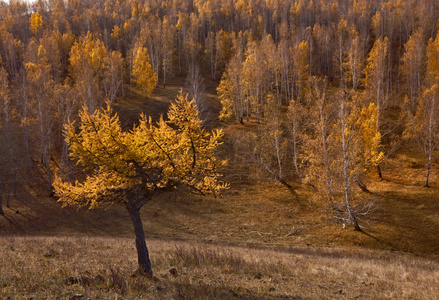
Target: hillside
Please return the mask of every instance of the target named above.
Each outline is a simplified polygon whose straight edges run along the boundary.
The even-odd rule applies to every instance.
[[[153,282],[128,276],[135,268],[135,255],[132,226],[125,208],[118,205],[102,210],[63,208],[47,193],[45,179],[36,173],[24,185],[0,219],[3,257],[16,257],[2,264],[0,282],[3,287],[1,296],[25,297],[34,295],[39,298],[80,294],[91,298],[117,294],[129,298],[165,298],[169,296],[184,299],[202,297],[235,299],[324,298],[391,298],[410,299],[414,295],[421,299],[433,298],[436,281],[432,265],[438,260],[439,246],[436,231],[439,221],[439,192],[434,176],[430,188],[423,188],[424,171],[420,154],[414,150],[397,152],[382,165],[384,180],[372,180],[367,183],[375,202],[370,221],[361,223],[365,232],[356,232],[333,219],[326,206],[312,200],[313,190],[308,186],[295,185],[299,198],[295,197],[281,184],[253,179],[234,159],[224,171],[225,179],[232,186],[218,198],[196,196],[183,189],[175,192],[161,195],[143,208],[142,217],[157,279]],[[115,107],[127,129],[140,112],[150,113],[156,118],[164,111],[183,83],[177,77],[174,84],[158,88],[149,100],[138,97],[119,99]],[[62,283],[68,276],[93,276],[100,275],[105,279],[97,290],[81,284],[67,285]],[[47,270],[41,281],[24,282],[17,277],[11,281],[11,274],[20,274],[18,266],[28,264],[31,271],[25,278],[34,278],[33,274],[44,265]],[[220,150],[220,156],[233,151],[227,133],[243,129],[243,125],[222,123],[226,134],[225,143]],[[217,104],[213,88],[207,89],[213,113]],[[66,255],[75,258],[71,265],[61,263]],[[179,273],[175,278],[168,272],[173,268]],[[128,257],[119,257],[121,247]],[[61,271],[53,275],[54,266]],[[22,256],[30,259],[22,262]],[[421,277],[424,285],[418,285]]]
[[[292,0],[211,0],[207,1],[95,0],[0,1],[0,299],[416,299],[436,299],[439,292],[439,175],[439,0]],[[101,205],[97,209],[62,207],[58,199],[70,204]],[[76,164],[83,156],[87,170]],[[144,244],[142,221],[150,254]]]
[[[414,150],[397,152],[382,165],[384,180],[369,180],[368,186],[375,203],[371,219],[360,224],[365,228],[363,233],[355,232],[349,227],[343,230],[343,224],[335,221],[326,204],[314,201],[312,188],[302,185],[296,185],[299,197],[294,197],[283,185],[270,181],[259,181],[250,176],[245,168],[239,165],[230,154],[232,150],[227,132],[241,130],[243,126],[223,123],[226,137],[219,154],[230,157],[229,166],[224,170],[225,180],[232,186],[219,198],[195,196],[184,189],[159,196],[144,208],[142,212],[146,233],[149,238],[193,240],[232,245],[262,245],[274,247],[304,246],[321,247],[358,247],[381,250],[403,251],[418,255],[437,256],[439,252],[439,242],[435,237],[435,230],[439,222],[439,195],[434,177],[430,188],[422,188],[424,173],[422,156]],[[35,173],[29,182],[25,182],[17,197],[11,199],[11,208],[5,208],[5,215],[0,218],[0,231],[2,235],[49,235],[82,234],[126,237],[133,235],[128,215],[124,208],[118,205],[102,210],[63,208],[46,192],[44,179]],[[146,100],[139,96],[117,100],[116,107],[123,124],[129,124],[142,112],[149,113],[157,118],[165,109],[184,83],[177,78],[165,88],[159,87],[151,98]],[[212,110],[215,114],[216,101],[213,86],[205,92],[210,96]]]

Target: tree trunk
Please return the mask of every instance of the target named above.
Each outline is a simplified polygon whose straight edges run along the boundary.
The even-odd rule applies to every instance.
[[[431,160],[433,159],[429,158],[429,161],[427,167],[426,181],[424,187],[429,187],[429,179],[431,164]]]
[[[360,189],[364,192],[367,193],[371,193],[368,189],[366,184],[361,180],[359,180],[361,179],[357,180],[357,184]]]
[[[134,205],[127,203],[126,206],[128,210],[133,223],[136,240],[136,246],[138,257],[139,271],[144,274],[151,277],[153,275],[148,251],[145,240],[145,236],[142,222],[140,217],[139,208]]]
[[[2,188],[0,183],[0,215],[3,215],[4,214],[2,200],[3,200],[2,197]]]
[[[377,164],[376,168],[377,166],[377,173],[380,180],[384,179],[383,178],[381,169],[379,164]]]

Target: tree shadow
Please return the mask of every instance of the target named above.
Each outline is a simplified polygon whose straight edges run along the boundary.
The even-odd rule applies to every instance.
[[[437,204],[439,196],[426,198],[425,193],[413,193],[409,194],[401,192],[389,191],[379,193],[380,200],[380,208],[374,212],[374,226],[363,229],[363,234],[373,239],[379,243],[391,249],[413,253],[438,255],[439,251],[439,240],[437,237],[437,228],[439,225],[439,210]]]

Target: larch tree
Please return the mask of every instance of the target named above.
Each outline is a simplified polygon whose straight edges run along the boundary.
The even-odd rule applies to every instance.
[[[57,84],[55,87],[54,97],[57,104],[57,110],[56,114],[58,118],[58,126],[57,131],[58,143],[62,145],[62,149],[60,155],[59,174],[65,174],[66,181],[70,182],[70,160],[69,156],[68,145],[66,141],[63,136],[64,124],[66,124],[76,117],[78,113],[80,106],[78,97],[79,98],[76,94],[76,89],[72,88],[68,80],[62,84]]]
[[[157,76],[155,72],[154,72],[152,68],[149,60],[149,56],[146,48],[142,47],[138,47],[135,51],[135,55],[133,61],[132,74],[133,72],[134,81],[139,89],[144,93],[146,97],[150,96],[157,84]]]
[[[43,21],[41,15],[37,12],[33,14],[32,14],[30,18],[30,28],[34,36],[37,35],[38,32],[41,28],[43,24]]]
[[[309,66],[309,61],[308,44],[306,41],[302,41],[300,44],[295,46],[293,51],[294,59],[294,71],[296,75],[297,81],[295,88],[296,93],[294,91],[291,93],[293,98],[294,99],[302,103],[306,98],[308,92]]]
[[[107,66],[107,52],[105,46],[102,41],[89,31],[86,36],[81,38],[79,42],[75,42],[70,51],[69,64],[70,62],[71,77],[73,78],[75,87],[78,91],[78,94],[81,95],[83,101],[88,107],[88,109],[92,111],[98,108],[103,104],[100,88],[105,69]]]
[[[381,134],[378,128],[378,110],[375,103],[371,102],[368,107],[363,107],[360,112],[359,115],[355,116],[356,120],[355,125],[360,138],[361,155],[360,159],[363,165],[364,171],[369,171],[372,169],[376,169],[377,167],[384,158],[384,154],[381,150]],[[361,185],[361,182],[359,182],[360,186],[364,189]]]
[[[382,122],[382,112],[387,107],[388,101],[388,93],[386,89],[388,60],[388,38],[379,37],[375,42],[369,54],[366,67],[364,71],[365,77],[365,85],[366,89],[370,94],[376,105],[378,110],[378,128],[381,128]]]
[[[161,119],[156,123],[152,123],[151,119],[143,115],[131,131],[126,132],[122,131],[118,116],[113,114],[110,108],[90,113],[85,107],[80,114],[81,123],[78,129],[73,122],[66,126],[66,137],[70,150],[70,155],[91,171],[84,182],[67,183],[58,178],[55,182],[55,190],[60,202],[64,204],[90,208],[117,203],[124,204],[130,215],[134,228],[139,267],[140,272],[149,276],[153,275],[142,223],[139,212],[142,207],[158,194],[173,190],[180,185],[184,185],[201,194],[217,193],[228,186],[219,180],[218,169],[225,165],[225,161],[217,159],[214,154],[215,150],[221,143],[222,131],[208,132],[201,128],[201,121],[197,117],[198,112],[193,101],[189,101],[187,96],[180,94],[168,110],[168,120]]]
[[[222,120],[226,120],[235,116],[238,121],[242,124],[244,121],[244,115],[247,108],[247,118],[248,116],[248,106],[245,100],[243,79],[243,75],[242,53],[237,52],[230,61],[217,88],[217,91],[222,107],[219,117]]]
[[[366,93],[372,98],[377,110],[377,131],[383,132],[384,124],[383,112],[387,108],[389,95],[388,86],[388,63],[389,43],[387,37],[380,37],[375,42],[369,54],[366,67],[364,71],[365,76],[364,81],[365,81]],[[381,167],[378,163],[377,168],[378,177],[382,178]],[[389,132],[385,132],[381,135],[385,135]]]

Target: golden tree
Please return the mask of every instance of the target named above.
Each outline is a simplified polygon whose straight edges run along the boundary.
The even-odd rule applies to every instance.
[[[228,186],[219,180],[218,169],[225,165],[226,161],[216,159],[214,153],[223,135],[221,129],[210,133],[201,128],[201,121],[197,117],[198,112],[193,101],[189,101],[187,96],[180,94],[168,110],[168,120],[161,119],[154,125],[149,117],[142,115],[138,124],[129,132],[122,131],[118,116],[113,114],[110,108],[91,113],[85,108],[80,114],[81,123],[78,129],[72,122],[66,126],[66,139],[69,145],[71,157],[76,158],[79,163],[92,171],[83,182],[69,183],[57,178],[54,185],[59,201],[65,205],[83,206],[91,208],[116,203],[125,204],[133,223],[136,240],[139,268],[142,273],[152,276],[152,271],[139,210],[156,195],[173,189],[180,185],[184,185],[201,194],[217,193]]]
[[[388,100],[388,93],[386,89],[387,83],[388,72],[387,68],[388,62],[389,42],[387,37],[380,37],[375,42],[369,54],[366,67],[364,71],[365,76],[364,80],[366,89],[370,94],[376,105],[378,110],[378,128],[381,129],[382,117],[382,111],[386,108]]]
[[[37,12],[34,14],[32,14],[29,20],[30,22],[30,28],[34,36],[35,35],[36,35],[38,31],[42,26],[43,25],[43,21],[41,15]]]
[[[134,80],[136,84],[146,96],[150,96],[157,84],[157,75],[153,70],[151,66],[149,56],[146,48],[140,47],[135,51],[135,56],[133,62],[133,72]]]
[[[308,43],[306,41],[302,41],[300,44],[295,46],[293,51],[294,55],[294,71],[297,77],[297,90],[296,94],[293,94],[293,98],[298,100],[299,102],[303,102],[308,92],[309,67]]]
[[[92,111],[98,108],[102,105],[102,97],[99,89],[105,70],[108,66],[107,51],[103,42],[92,33],[88,32],[86,36],[81,38],[79,42],[75,42],[70,51],[69,64],[70,62],[70,73],[74,81],[76,88],[84,103],[87,105],[88,109]]]
[[[358,115],[353,115],[354,120],[358,132],[360,136],[361,148],[361,158],[364,167],[364,171],[370,170],[370,168],[376,168],[384,158],[384,153],[380,151],[381,145],[381,134],[378,128],[378,119],[377,121],[378,113],[377,107],[372,101],[368,107],[363,107]]]

